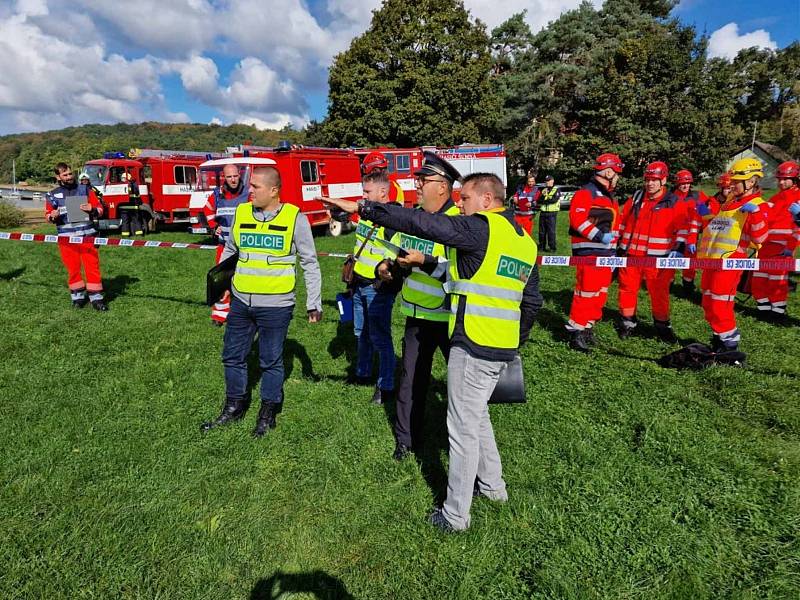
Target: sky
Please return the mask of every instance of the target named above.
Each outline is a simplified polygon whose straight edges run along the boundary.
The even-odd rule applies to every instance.
[[[303,127],[312,119],[321,120],[327,112],[327,71],[334,56],[369,26],[371,10],[380,6],[380,0],[137,0],[133,2],[110,2],[102,0],[0,0],[0,134],[48,130],[89,123],[142,122],[251,123],[260,128]],[[672,14],[709,36],[709,54],[732,58],[740,48],[754,46],[781,49],[800,37],[800,0],[771,0],[754,3],[750,0],[682,0]],[[516,12],[527,9],[527,21],[535,33],[581,0],[465,0],[465,6],[491,29]],[[603,0],[592,0],[598,7]]]

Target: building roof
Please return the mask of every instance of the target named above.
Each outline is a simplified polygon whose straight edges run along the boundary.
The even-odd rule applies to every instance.
[[[789,154],[779,147],[775,145],[766,143],[756,140],[753,145],[758,148],[763,152],[767,154],[779,162],[783,162],[791,160],[793,159]],[[750,144],[741,148],[737,153],[738,154],[750,148]]]

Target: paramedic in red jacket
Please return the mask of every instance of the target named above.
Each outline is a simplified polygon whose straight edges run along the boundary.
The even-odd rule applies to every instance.
[[[598,156],[593,167],[595,172],[591,180],[575,193],[572,199],[569,214],[570,231],[573,256],[615,256],[619,219],[619,206],[613,194],[624,165],[617,154],[605,153]],[[571,333],[570,347],[583,352],[589,352],[594,340],[592,328],[595,322],[600,320],[607,297],[608,287],[612,278],[611,268],[579,265],[576,268],[576,283],[566,329]]]
[[[684,169],[678,171],[675,176],[676,186],[672,193],[681,201],[688,203],[686,212],[687,220],[679,233],[685,238],[692,237],[698,239],[703,221],[696,216],[696,203],[707,203],[711,201],[702,190],[692,190],[693,176],[689,170]],[[688,297],[694,293],[695,285],[696,269],[691,268],[682,271],[682,286],[684,295]],[[696,258],[696,248],[693,244],[686,247],[685,257]],[[716,209],[712,206],[712,212],[716,213]]]
[[[542,192],[536,186],[536,182],[535,175],[530,171],[525,185],[519,187],[513,197],[514,213],[514,220],[530,235],[532,235],[534,208]]]
[[[658,161],[647,165],[644,174],[644,193],[638,191],[625,205],[622,212],[620,228],[620,247],[628,257],[682,257],[687,246],[694,246],[696,240],[688,231],[687,203],[667,189],[668,167],[664,162]],[[618,331],[620,338],[628,337],[637,325],[636,309],[639,290],[644,279],[650,297],[654,326],[658,337],[665,342],[674,344],[677,340],[670,323],[670,285],[674,277],[674,270],[651,267],[627,266],[619,269],[619,307],[621,318]]]
[[[795,223],[789,208],[791,204],[800,200],[800,165],[793,161],[787,161],[778,166],[776,173],[779,190],[773,197],[762,206],[766,206],[768,231],[767,238],[757,253],[760,259],[789,258],[793,257],[795,249],[800,241],[800,227]],[[753,273],[752,286],[752,296],[756,300],[759,314],[770,321],[783,322],[787,317],[786,309],[789,289],[788,271],[760,270]]]
[[[60,161],[54,168],[54,174],[59,185],[45,196],[45,219],[56,225],[58,237],[90,237],[97,234],[90,220],[71,222],[67,210],[67,197],[79,196],[87,199],[79,208],[90,215],[102,216],[103,209],[91,186],[77,183],[70,166]],[[92,242],[83,242],[78,244],[59,244],[61,259],[67,270],[69,287],[73,306],[81,309],[89,302],[95,310],[108,311],[103,294],[98,251]],[[82,266],[85,277],[81,273]]]

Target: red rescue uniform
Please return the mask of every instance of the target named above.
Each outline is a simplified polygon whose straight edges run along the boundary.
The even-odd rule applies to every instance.
[[[515,207],[514,216],[515,221],[531,236],[533,224],[534,207],[541,193],[539,189],[534,186],[525,185],[515,193],[513,198]]]
[[[681,229],[686,238],[692,236],[696,240],[701,237],[703,226],[703,220],[697,213],[697,204],[707,204],[713,216],[719,212],[720,201],[717,196],[709,197],[701,190],[691,190],[686,194],[681,193],[677,188],[673,193],[680,199],[687,202],[687,225]],[[682,280],[693,283],[696,277],[696,269],[692,268],[682,271]],[[684,256],[688,258],[696,258],[696,252],[692,253],[687,247]],[[692,243],[697,242],[687,242],[687,246]]]

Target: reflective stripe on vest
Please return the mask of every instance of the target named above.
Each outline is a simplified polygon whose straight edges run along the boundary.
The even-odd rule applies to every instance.
[[[292,250],[292,245],[296,221],[299,210],[294,204],[282,204],[278,213],[271,221],[263,222],[257,220],[253,213],[253,206],[249,203],[242,203],[237,208],[232,233],[239,249],[239,258],[233,279],[233,285],[238,292],[250,294],[285,294],[294,290],[296,281],[295,263],[296,257]]]
[[[737,208],[732,210],[721,210],[705,227],[697,254],[697,258],[724,258],[737,251],[749,213],[744,213]],[[748,202],[755,204],[761,204],[765,201],[761,198],[755,198]]]
[[[542,199],[539,203],[541,212],[557,212],[560,210],[559,206],[559,202],[554,202],[550,204],[546,204],[542,201],[547,201],[551,199],[558,191],[555,187],[551,188],[546,188],[547,191],[543,192]]]
[[[375,279],[375,269],[380,262],[385,259],[385,249],[373,241],[377,238],[384,236],[384,227],[378,227],[373,232],[356,261],[354,268],[355,273],[366,279]],[[369,221],[365,219],[361,219],[358,224],[356,230],[356,240],[353,255],[355,255],[361,247],[367,235],[372,228],[373,224]]]
[[[239,194],[227,199],[220,188],[215,188],[213,193],[214,197],[215,207],[216,214],[214,218],[217,224],[221,229],[221,233],[219,237],[220,243],[225,243],[230,236],[231,228],[236,210],[238,206],[248,201],[249,195],[249,188],[243,186]]]
[[[460,298],[464,298],[465,306],[463,318],[464,331],[472,342],[482,346],[501,349],[516,349],[519,343],[520,309],[524,288],[536,262],[537,248],[530,236],[525,233],[520,236],[505,217],[493,212],[479,212],[489,224],[489,241],[484,259],[477,271],[469,280],[459,277],[457,263],[457,249],[448,249],[449,265],[449,279],[444,289],[451,294],[451,313],[449,321],[449,331],[451,336],[455,328]]]
[[[437,278],[424,272],[415,266],[404,282],[401,292],[401,312],[407,316],[439,322],[449,321],[449,309],[446,302],[446,294],[441,281]],[[405,250],[414,249],[443,261],[446,254],[444,245],[403,233],[396,233],[391,242]],[[450,216],[455,216],[461,214],[457,206],[451,206],[443,214]]]

